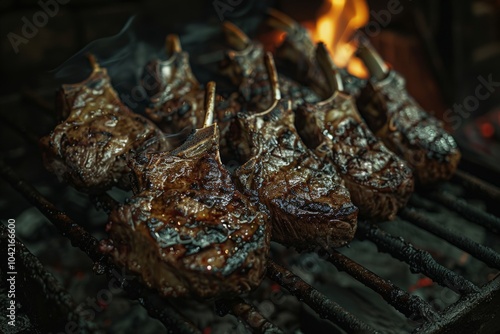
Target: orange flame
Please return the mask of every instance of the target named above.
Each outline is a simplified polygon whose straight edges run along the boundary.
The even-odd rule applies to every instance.
[[[326,11],[316,22],[315,26],[311,27],[311,34],[315,42],[323,41],[332,54],[335,64],[340,67],[347,67],[348,71],[352,74],[362,78],[368,77],[368,72],[361,61],[353,56],[356,50],[356,45],[350,40],[354,32],[358,29],[366,25],[369,19],[369,9],[366,0],[328,0],[325,5]]]

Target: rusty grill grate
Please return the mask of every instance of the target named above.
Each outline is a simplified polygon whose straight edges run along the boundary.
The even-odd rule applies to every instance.
[[[436,311],[431,304],[420,297],[409,293],[338,251],[328,252],[320,251],[319,256],[374,291],[403,315],[421,323],[412,333],[447,333],[472,332],[481,328],[486,333],[496,331],[495,317],[500,317],[500,279],[498,275],[486,284],[479,286],[457,273],[438,263],[428,251],[416,248],[402,237],[388,233],[377,225],[361,221],[358,225],[357,239],[375,244],[380,252],[388,253],[394,258],[406,263],[413,273],[421,273],[436,283],[461,295],[459,300],[441,312]],[[500,269],[500,254],[494,250],[455,232],[428,218],[420,212],[422,203],[430,200],[435,205],[445,207],[460,214],[472,223],[483,226],[489,233],[498,235],[500,231],[500,219],[496,216],[471,206],[464,200],[442,190],[435,190],[430,192],[415,194],[407,207],[400,212],[399,217],[419,228],[428,232],[466,252],[494,269]],[[23,288],[34,296],[34,300],[45,300],[49,308],[38,305],[41,309],[35,306],[28,310],[35,332],[53,330],[70,319],[79,320],[74,312],[75,304],[71,297],[43,267],[38,259],[27,250],[21,242],[17,239],[18,256]],[[95,264],[96,272],[111,276],[113,272],[121,270],[99,251],[99,241],[66,214],[57,208],[29,183],[25,181],[4,161],[0,159],[0,175],[56,226],[63,236],[69,239],[74,247],[79,247]],[[322,318],[328,320],[349,333],[373,333],[378,332],[283,266],[274,259],[269,260],[267,276],[311,308]],[[202,333],[189,319],[168,300],[160,298],[150,289],[135,280],[122,287],[132,299],[137,299],[151,316],[159,320],[171,333]],[[233,314],[253,331],[259,333],[279,333],[283,331],[265,318],[255,306],[241,298],[221,300],[215,303],[218,315]],[[458,171],[451,184],[460,186],[489,203],[500,203],[500,189],[462,171]],[[34,144],[37,137],[8,119],[3,119],[1,124],[14,130],[29,143]],[[97,199],[103,208],[112,206],[117,203],[106,193]],[[5,227],[0,226],[1,243],[7,240]],[[95,324],[85,323],[87,332],[95,330]],[[54,318],[43,318],[48,312]]]

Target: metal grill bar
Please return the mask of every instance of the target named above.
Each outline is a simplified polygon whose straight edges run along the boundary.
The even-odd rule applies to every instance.
[[[428,322],[423,324],[412,332],[415,334],[422,334],[469,333],[498,333],[498,320],[491,320],[500,318],[500,308],[497,306],[500,305],[500,277],[498,276],[484,286],[480,292],[474,295],[465,296],[457,302],[446,309],[446,316],[441,319],[437,322]]]
[[[404,208],[399,214],[401,218],[443,239],[465,251],[485,263],[490,267],[500,269],[500,255],[490,248],[482,245],[468,238],[457,235],[449,230],[434,223],[428,218],[411,208]]]
[[[266,333],[281,334],[283,331],[267,320],[254,306],[249,304],[240,298],[221,300],[216,302],[217,312],[221,317],[228,313],[232,314],[243,321],[249,326],[253,333]]]
[[[494,216],[469,205],[468,205],[466,201],[460,198],[458,198],[448,193],[441,191],[437,191],[426,195],[431,199],[442,204],[446,207],[462,215],[472,222],[476,223],[496,233],[500,233],[500,218]]]
[[[471,175],[461,170],[457,170],[453,179],[456,180],[463,186],[468,190],[477,192],[483,195],[485,195],[490,199],[496,202],[496,203],[500,203],[500,190],[499,188],[487,183],[482,180]]]
[[[17,176],[5,163],[1,158],[0,161],[0,175],[36,207],[59,229],[63,236],[67,237],[71,241],[73,246],[80,248],[83,251],[99,266],[113,279],[112,272],[118,269],[98,250],[98,240],[82,228],[63,212],[58,210],[54,205],[47,200],[32,186]],[[198,329],[187,320],[180,315],[168,305],[164,303],[159,308],[154,308],[152,302],[148,300],[157,296],[154,292],[147,294],[148,290],[136,282],[129,282],[122,288],[128,293],[136,298],[144,298],[141,302],[152,315],[158,315],[160,321],[164,324],[167,329],[175,330],[176,333],[200,333]]]
[[[342,254],[336,251],[332,251],[329,255],[324,251],[322,255],[327,256],[328,261],[335,265],[339,270],[344,271],[368,287],[376,292],[391,305],[407,317],[411,319],[422,319],[436,321],[439,317],[429,304],[417,296],[412,296],[390,282],[384,279]]]
[[[447,287],[460,294],[467,294],[479,291],[479,288],[472,283],[461,276],[437,263],[428,252],[416,248],[398,237],[393,236],[377,227],[376,225],[365,222],[358,222],[358,232],[361,238],[369,240],[376,244],[379,250],[390,254],[399,260],[405,262],[410,265],[411,271],[415,273],[422,273],[441,285]]]
[[[321,317],[331,321],[349,333],[375,333],[374,329],[359,320],[336,303],[332,301],[290,271],[269,259],[267,270],[268,277],[288,290],[292,294],[304,302],[314,310]]]
[[[151,291],[145,295],[137,295],[136,298],[147,311],[149,315],[163,323],[169,332],[183,334],[201,334],[202,332],[193,324],[182,316],[179,312],[159,298],[155,292]],[[137,286],[132,289],[135,291],[140,291]]]

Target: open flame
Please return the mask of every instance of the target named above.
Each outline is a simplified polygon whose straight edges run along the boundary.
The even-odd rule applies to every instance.
[[[335,64],[340,67],[346,67],[349,72],[354,75],[363,78],[368,78],[368,72],[361,60],[353,56],[356,50],[356,45],[351,39],[354,32],[358,29],[366,25],[369,19],[369,9],[366,0],[327,0],[322,10],[323,14],[309,29],[315,42],[323,41],[332,54]]]

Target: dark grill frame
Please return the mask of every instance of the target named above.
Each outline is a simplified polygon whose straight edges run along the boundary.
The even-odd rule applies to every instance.
[[[380,229],[377,225],[361,221],[358,225],[357,239],[373,242],[380,251],[408,264],[412,272],[424,274],[435,282],[460,294],[461,299],[441,313],[436,312],[431,305],[418,296],[413,296],[337,251],[318,251],[321,257],[376,292],[387,302],[408,318],[423,319],[424,323],[415,329],[412,333],[459,333],[480,328],[489,333],[496,329],[495,317],[500,317],[500,279],[499,275],[481,288],[435,261],[429,252],[416,248],[400,237],[392,235]],[[63,212],[59,210],[26,181],[22,179],[0,158],[0,176],[21,194],[56,226],[63,236],[69,239],[74,247],[80,248],[96,265],[99,273],[112,274],[113,270],[122,270],[99,251],[99,241]],[[373,329],[284,267],[270,259],[266,276],[276,282],[311,308],[321,317],[330,321],[349,333],[376,333]],[[414,194],[408,206],[399,213],[400,218],[456,246],[493,268],[500,269],[500,254],[493,250],[437,224],[423,215],[415,208],[422,199],[419,194]],[[138,299],[151,316],[159,320],[171,333],[202,333],[199,329],[166,299],[160,299],[156,293],[135,280],[121,287],[134,299]],[[21,242],[17,241],[17,246],[24,250],[18,259],[19,263],[25,263],[23,277],[36,277],[50,292],[47,298],[55,300],[54,308],[68,319],[75,319],[74,304],[70,296],[43,267]],[[252,305],[240,298],[215,302],[219,315],[232,314],[242,321],[253,331],[259,333],[282,333],[280,329],[270,322]],[[427,194],[432,201],[461,214],[468,220],[485,228],[492,233],[498,234],[500,230],[500,218],[470,206],[464,200],[439,190]],[[481,198],[492,203],[500,203],[500,189],[462,171],[458,171],[451,182],[459,184],[469,191],[481,194]],[[37,142],[36,136],[2,116],[2,124],[16,131],[31,145]],[[34,309],[30,316],[35,326],[34,331],[45,330],[56,324],[41,320]],[[105,210],[117,205],[115,200],[105,193],[95,198]],[[89,323],[86,330],[92,332],[93,324]],[[25,284],[33,284],[26,278]],[[6,238],[2,237],[0,243],[4,243]],[[0,234],[6,233],[2,227]],[[56,294],[62,298],[55,298]]]

